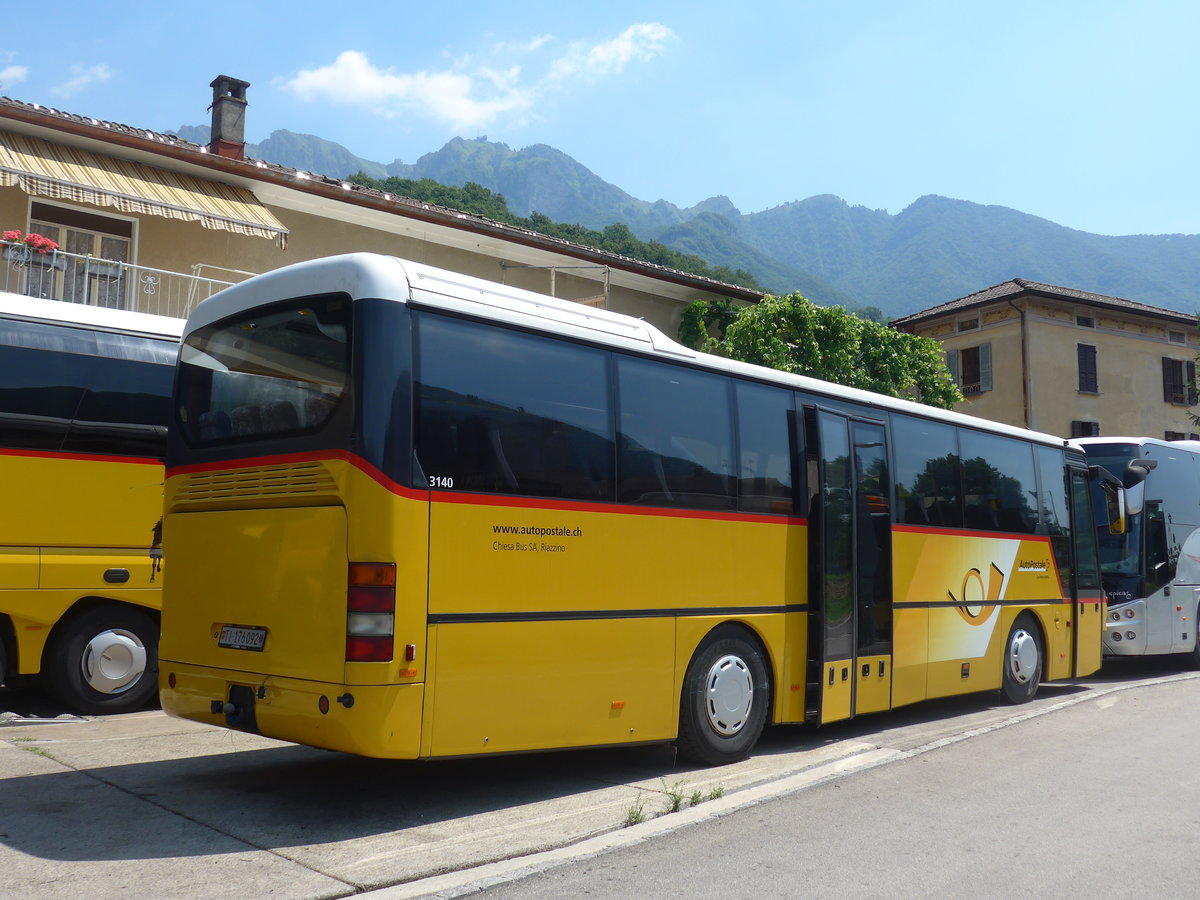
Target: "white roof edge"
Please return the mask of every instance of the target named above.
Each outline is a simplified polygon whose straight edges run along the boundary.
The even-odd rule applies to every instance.
[[[185,323],[184,319],[126,310],[105,308],[63,301],[31,297],[0,291],[0,316],[13,317],[39,321],[80,325],[106,330],[137,333],[167,337],[178,340],[183,332]]]

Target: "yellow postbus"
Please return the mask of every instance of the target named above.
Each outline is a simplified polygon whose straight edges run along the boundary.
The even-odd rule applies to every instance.
[[[166,430],[173,372],[183,320],[0,293],[0,471],[5,488],[4,514],[0,518],[0,681],[12,685],[35,675],[70,709],[87,714],[129,711],[152,701],[157,687],[157,648],[162,582],[158,533],[161,516]]]
[[[289,266],[225,290],[192,312],[181,345],[168,447],[164,547],[172,566],[164,597],[160,701],[171,714],[300,743],[378,757],[426,758],[675,740],[685,756],[709,764],[749,754],[766,723],[830,722],[935,697],[998,689],[1014,703],[1031,699],[1040,681],[1085,675],[1098,669],[1104,614],[1084,454],[1056,438],[693,352],[636,319],[389,257],[357,254]]]

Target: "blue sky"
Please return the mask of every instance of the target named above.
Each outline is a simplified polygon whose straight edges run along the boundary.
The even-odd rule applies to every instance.
[[[1077,229],[1105,234],[1200,233],[1200,182],[1197,178],[1200,5],[1188,0],[1024,0],[969,2],[847,0],[750,2],[477,2],[418,4],[361,0],[349,6],[264,0],[251,4],[86,3],[66,0],[0,33],[0,95],[157,131],[209,123],[210,81],[220,73],[250,81],[247,138],[259,142],[277,128],[320,135],[370,160],[411,162],[455,136],[488,138],[518,148],[543,142],[561,150],[636,197],[687,206],[721,193],[746,213],[820,194],[836,194],[852,204],[898,212],[926,193],[1010,207]]]

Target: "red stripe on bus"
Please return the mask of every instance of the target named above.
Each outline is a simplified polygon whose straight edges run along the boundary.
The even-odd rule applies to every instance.
[[[313,451],[293,454],[283,454],[173,467],[167,473],[169,477],[195,473],[327,460],[338,460],[347,462],[396,495],[410,499],[443,503],[543,510],[567,510],[579,512],[594,512],[771,524],[808,525],[806,518],[793,516],[636,506],[624,504],[609,504],[580,501],[455,492],[444,492],[409,488],[399,484],[369,462],[348,451]]]
[[[300,462],[312,462],[333,459],[353,462],[354,456],[347,451],[334,451],[325,450],[296,453],[271,455],[244,458],[236,460],[225,460],[208,463],[199,463],[168,468],[168,476],[172,476],[213,471],[260,467],[271,465],[282,465]]]
[[[0,455],[27,458],[40,458],[60,460],[80,460],[100,462],[127,463],[160,466],[164,465],[161,459],[149,457],[122,456],[54,451],[43,451],[0,449]]]

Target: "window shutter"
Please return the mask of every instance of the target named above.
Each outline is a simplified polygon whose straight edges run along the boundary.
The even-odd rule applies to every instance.
[[[1163,396],[1164,402],[1171,403],[1175,402],[1176,397],[1175,386],[1175,361],[1165,356],[1162,360],[1163,386]]]
[[[1080,392],[1094,393],[1098,392],[1097,356],[1097,348],[1093,345],[1078,343],[1077,347],[1078,369],[1078,388]]]
[[[959,374],[959,352],[955,350],[946,351],[946,364],[952,379],[956,385],[960,385]]]
[[[1188,405],[1194,405],[1197,401],[1196,369],[1196,365],[1194,361],[1187,361],[1185,365],[1185,374],[1186,382],[1184,386],[1185,390],[1186,401]]]
[[[990,343],[983,343],[979,347],[980,385],[980,392],[992,390],[992,380],[991,347]]]

